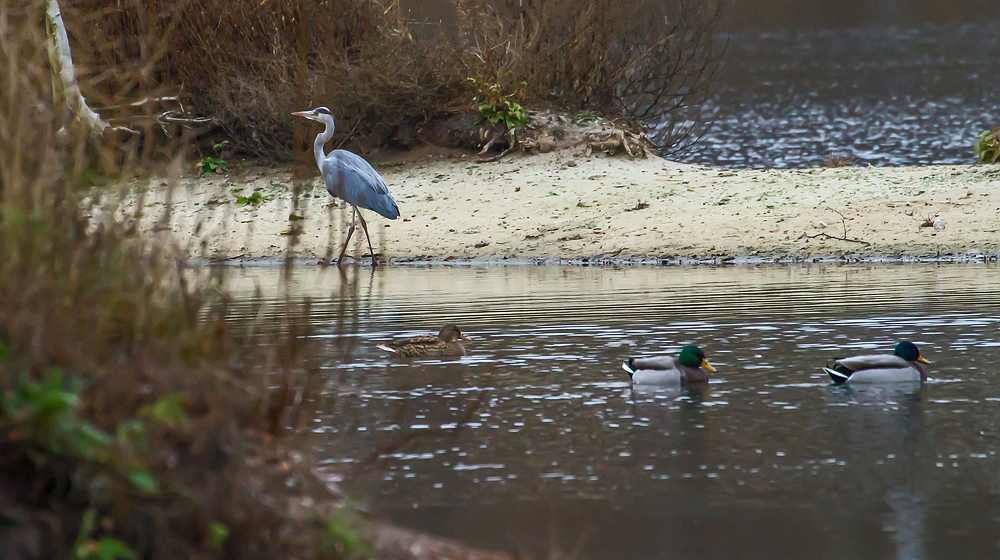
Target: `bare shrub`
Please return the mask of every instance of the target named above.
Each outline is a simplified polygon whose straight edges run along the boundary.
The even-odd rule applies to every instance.
[[[718,72],[724,48],[715,43],[714,32],[721,13],[719,5],[710,3],[684,4],[672,11],[652,0],[594,0],[582,3],[571,0],[508,0],[489,2],[457,0],[461,37],[471,48],[463,60],[468,74],[476,81],[479,97],[494,105],[504,98],[520,101],[550,101],[573,110],[595,110],[607,115],[623,117],[648,127],[659,147],[674,151],[689,147],[703,129],[695,109],[703,103]]]
[[[66,19],[73,41],[81,44],[81,83],[92,83],[85,95],[100,101],[166,87],[183,98],[198,114],[212,118],[235,149],[246,154],[285,159],[298,137],[298,149],[307,144],[290,111],[327,104],[338,118],[337,146],[351,141],[364,152],[376,146],[412,146],[416,140],[416,129],[431,119],[488,105],[496,112],[519,113],[521,104],[551,105],[572,111],[590,110],[621,119],[620,126],[644,127],[660,148],[683,149],[696,139],[704,122],[697,111],[719,69],[721,50],[713,38],[720,11],[714,3],[683,4],[671,10],[654,0],[456,0],[459,32],[457,42],[440,33],[417,34],[397,3],[389,0],[305,0],[282,2],[251,0],[191,0],[139,2],[135,0],[71,0]]]
[[[89,45],[90,58],[84,62],[94,74],[108,68],[149,67],[146,78],[151,85],[172,87],[187,95],[200,114],[211,116],[235,149],[246,154],[285,159],[293,143],[295,124],[290,112],[327,104],[338,118],[338,134],[333,142],[342,144],[353,135],[366,146],[389,143],[402,126],[404,136],[414,136],[407,128],[449,109],[461,90],[456,67],[443,59],[451,47],[413,39],[397,5],[368,0],[304,0],[297,2],[261,2],[257,0],[181,0],[177,2],[155,2],[76,0],[74,14],[67,17],[67,25],[78,29],[73,38]],[[128,89],[134,85],[120,80],[106,89]]]

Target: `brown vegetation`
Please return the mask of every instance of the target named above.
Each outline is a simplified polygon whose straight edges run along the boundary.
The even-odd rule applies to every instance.
[[[52,103],[41,2],[0,3],[0,285],[0,554],[5,558],[276,558],[342,558],[365,552],[364,536],[331,490],[311,477],[304,454],[290,452],[287,437],[311,415],[318,373],[306,343],[308,306],[291,301],[278,322],[254,323],[250,329],[270,329],[273,344],[261,349],[253,332],[234,332],[228,321],[228,301],[219,271],[191,268],[179,259],[168,238],[142,239],[134,234],[133,219],[113,220],[114,213],[86,202],[84,186],[101,173],[98,163],[127,175],[135,169],[134,146],[96,137],[79,121],[64,121],[61,108]],[[310,507],[295,507],[308,497]]]
[[[503,110],[508,102],[530,106],[551,105],[573,112],[587,110],[625,119],[630,127],[658,125],[651,136],[662,148],[686,148],[699,132],[696,112],[719,68],[720,53],[712,38],[719,10],[692,3],[670,13],[652,0],[459,1],[459,37],[450,40],[443,31],[416,33],[397,3],[372,0],[303,0],[283,2],[244,0],[195,0],[168,2],[73,0],[64,8],[76,49],[85,95],[104,101],[117,96],[142,97],[151,89],[182,95],[197,114],[211,117],[230,146],[246,154],[286,159],[296,137],[290,111],[327,104],[338,118],[337,145],[352,141],[363,152],[378,147],[413,147],[420,127],[435,118],[475,110],[483,103]],[[149,69],[136,77],[133,68]]]

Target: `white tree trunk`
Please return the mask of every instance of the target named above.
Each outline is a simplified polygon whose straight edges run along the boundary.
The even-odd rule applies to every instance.
[[[46,28],[48,39],[48,53],[53,72],[53,93],[57,104],[62,103],[95,135],[103,135],[108,129],[135,132],[125,127],[112,127],[88,106],[80,91],[76,80],[69,42],[59,5],[57,0],[48,0],[46,12]]]

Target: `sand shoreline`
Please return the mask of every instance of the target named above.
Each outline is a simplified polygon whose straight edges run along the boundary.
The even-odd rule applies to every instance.
[[[831,261],[995,260],[1000,253],[1000,166],[972,165],[887,168],[853,167],[776,170],[727,169],[681,164],[654,157],[633,160],[625,156],[586,155],[578,149],[545,154],[512,156],[495,163],[476,163],[473,159],[430,154],[421,160],[379,168],[401,208],[401,219],[390,221],[366,211],[374,246],[384,262],[510,262],[574,264],[796,262],[815,259]],[[146,193],[139,232],[170,231],[190,257],[218,261],[267,261],[282,258],[297,229],[293,255],[308,262],[337,256],[351,211],[327,195],[318,176],[293,181],[291,170],[241,166],[233,174],[182,178],[171,194],[167,181],[156,179]],[[347,254],[357,259],[368,252],[359,227]],[[257,191],[265,200],[258,206],[237,204],[237,198]],[[122,211],[135,212],[135,195],[126,198]],[[937,216],[939,227],[920,227]],[[301,191],[297,206],[292,193],[297,184]]]

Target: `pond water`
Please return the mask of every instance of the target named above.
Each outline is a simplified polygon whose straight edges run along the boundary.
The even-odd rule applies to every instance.
[[[973,163],[972,145],[980,132],[1000,125],[1000,8],[995,6],[977,23],[947,23],[838,29],[795,28],[765,31],[741,30],[732,34],[723,72],[706,109],[717,116],[716,125],[692,151],[674,159],[694,163],[734,167],[810,167],[839,157],[853,160],[854,164],[895,165]]]
[[[542,559],[557,551],[579,558],[789,558],[982,558],[1000,555],[1000,272],[995,265],[921,265],[589,268],[512,266],[351,269],[300,268],[292,279],[292,297],[309,296],[330,397],[314,430],[322,470],[378,514],[409,527]],[[890,351],[898,339],[912,339],[933,363],[927,386],[859,390],[833,386],[819,368],[831,358],[853,352]],[[686,343],[700,344],[718,370],[708,387],[678,392],[633,392],[619,363],[629,355],[674,354]],[[463,359],[391,363],[374,345],[398,335],[434,332],[448,320],[476,338]],[[236,310],[249,309],[246,296],[254,285],[279,305],[277,269],[259,268],[235,272]]]

